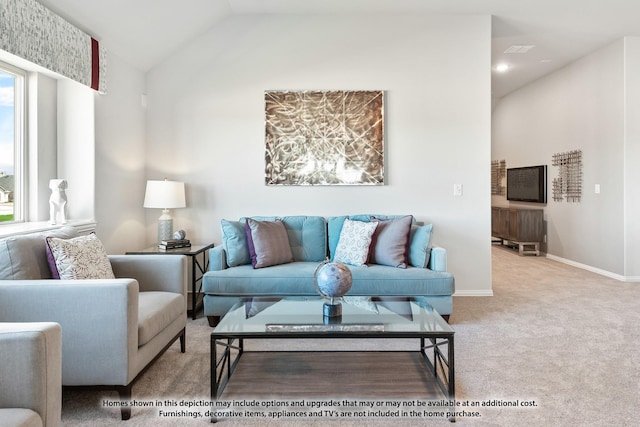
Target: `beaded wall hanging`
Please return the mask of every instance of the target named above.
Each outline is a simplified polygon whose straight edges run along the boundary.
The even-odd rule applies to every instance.
[[[580,202],[582,193],[582,150],[574,150],[562,153],[557,153],[552,156],[552,165],[559,168],[557,177],[553,179],[553,201],[561,201],[564,199],[569,202]]]
[[[506,160],[495,160],[491,162],[491,195],[495,195],[504,196],[506,193],[506,188],[503,184],[504,177],[506,176]]]

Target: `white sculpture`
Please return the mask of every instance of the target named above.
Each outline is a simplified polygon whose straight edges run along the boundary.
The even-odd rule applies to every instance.
[[[66,180],[60,179],[51,179],[49,183],[49,187],[52,191],[49,201],[50,207],[50,224],[55,226],[58,215],[60,219],[60,224],[66,224],[66,218],[65,209],[67,201],[65,190],[67,188],[67,184]]]

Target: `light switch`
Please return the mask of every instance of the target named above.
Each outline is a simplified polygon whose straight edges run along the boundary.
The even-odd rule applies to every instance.
[[[462,184],[454,184],[454,190],[453,195],[456,196],[462,196],[463,188]]]
[[[600,184],[595,184],[595,194],[600,194]]]

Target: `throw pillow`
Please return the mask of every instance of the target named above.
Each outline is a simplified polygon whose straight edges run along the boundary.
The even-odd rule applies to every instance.
[[[281,264],[289,263],[293,261],[293,257],[286,229],[280,220],[272,221],[259,221],[251,218],[247,218],[246,223],[246,234],[252,266],[256,269]]]
[[[430,250],[429,245],[432,228],[432,224],[422,225],[423,226],[413,225],[411,229],[408,258],[409,264],[414,267],[427,268],[430,256]]]
[[[364,266],[368,259],[372,236],[378,225],[378,222],[373,222],[353,221],[347,218],[344,222],[336,249],[334,260],[347,264],[357,266]]]
[[[82,236],[66,240],[53,237],[46,237],[47,246],[52,262],[52,277],[62,279],[111,279],[115,278],[112,268],[105,249],[101,241],[93,233],[86,236]]]
[[[222,240],[222,245],[225,251],[227,260],[227,266],[232,267],[249,264],[251,261],[247,240],[246,227],[244,222],[236,221],[230,221],[223,219],[221,220]]]
[[[413,218],[410,214],[396,219],[388,220],[379,220],[372,217],[371,221],[378,222],[378,227],[373,235],[369,261],[374,264],[385,265],[400,268],[407,268],[407,252],[411,226],[413,222]]]

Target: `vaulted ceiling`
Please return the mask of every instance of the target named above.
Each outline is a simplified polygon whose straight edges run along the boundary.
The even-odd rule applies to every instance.
[[[100,41],[110,50],[142,71],[148,71],[191,40],[230,16],[236,14],[364,15],[371,14],[397,15],[438,14],[493,15],[492,64],[508,63],[510,67],[506,73],[492,72],[492,85],[493,97],[500,97],[532,81],[624,36],[640,36],[640,1],[634,0],[316,0],[185,0],[178,2],[170,0],[37,0]],[[526,52],[504,53],[512,46],[534,46]]]

